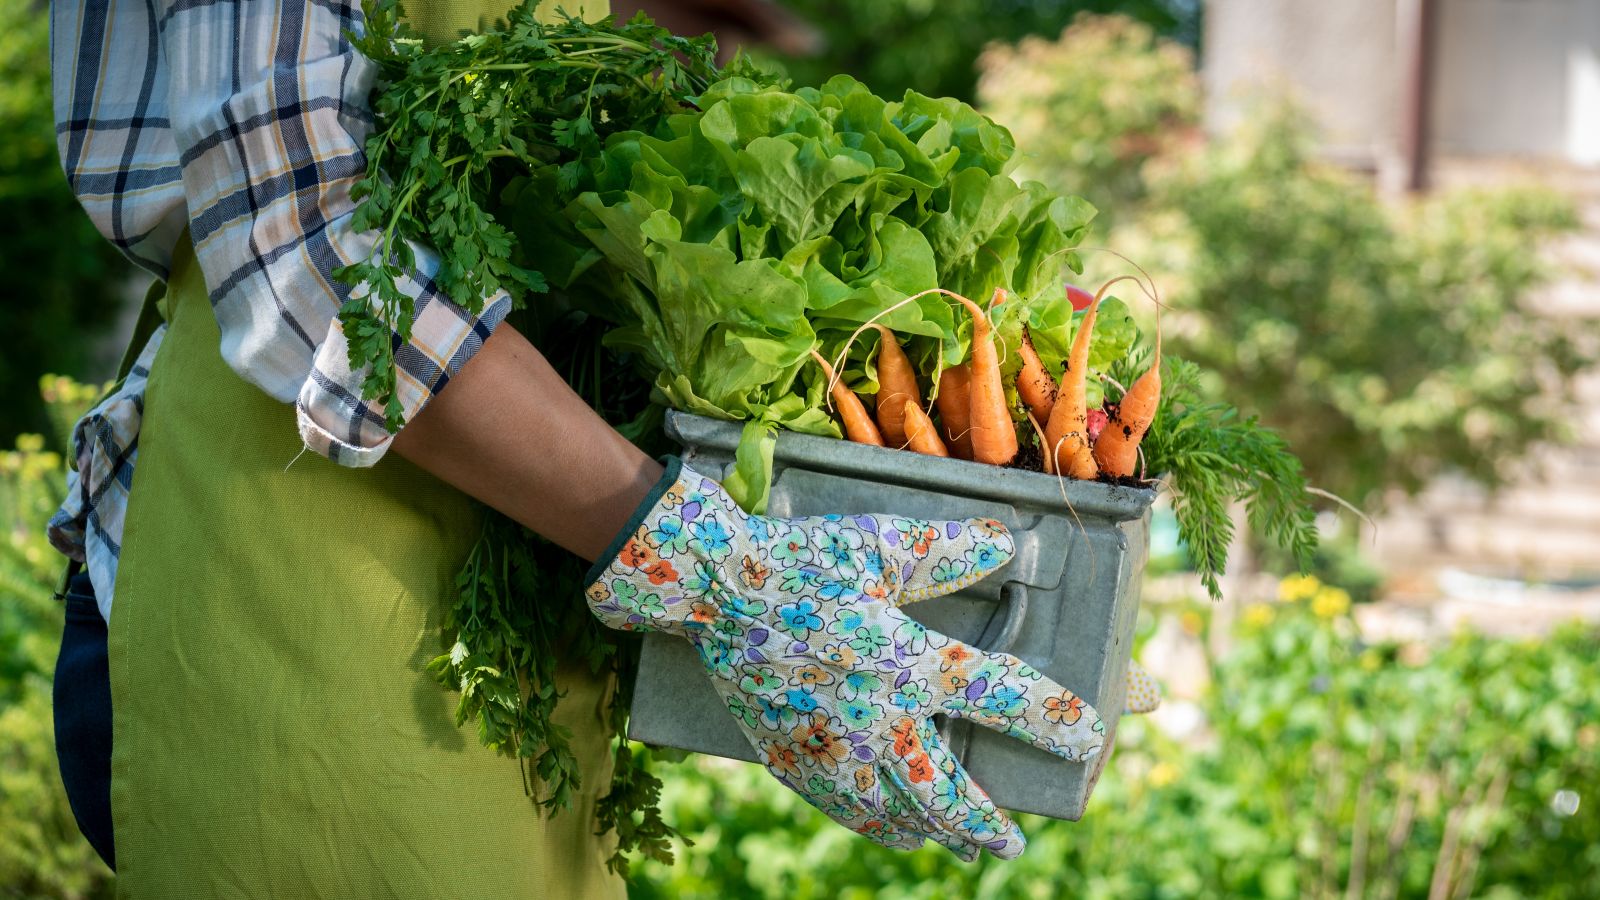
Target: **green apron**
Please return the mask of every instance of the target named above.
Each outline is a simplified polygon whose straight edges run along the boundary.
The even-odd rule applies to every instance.
[[[604,868],[613,841],[595,835],[594,806],[610,778],[609,734],[602,718],[611,685],[576,662],[563,663],[557,719],[571,729],[584,787],[569,810],[545,817],[525,795],[518,763],[481,747],[473,730],[454,726],[454,699],[425,672],[425,663],[449,647],[442,620],[454,593],[454,577],[479,532],[482,512],[470,499],[392,453],[372,469],[345,469],[300,449],[292,408],[274,401],[226,367],[202,274],[186,241],[178,250],[163,307],[169,326],[147,389],[135,486],[130,499],[109,640],[113,698],[112,804],[118,863],[117,895],[137,898],[310,897],[623,897],[626,886]]]

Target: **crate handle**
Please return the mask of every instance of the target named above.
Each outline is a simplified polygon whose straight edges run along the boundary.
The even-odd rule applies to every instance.
[[[992,616],[977,644],[980,649],[992,652],[1009,652],[1021,631],[1028,607],[1029,593],[1026,585],[1018,581],[1009,581],[1002,584],[999,601],[1007,607],[1006,617],[1002,620],[996,633]]]
[[[975,645],[979,649],[992,652],[1009,652],[1020,634],[1028,607],[1029,593],[1026,584],[1016,581],[1008,581],[1003,584],[1000,591],[1000,603],[1006,605],[1006,616],[997,625],[993,614]],[[953,758],[965,766],[974,727],[972,723],[941,715],[942,722],[937,725],[942,741]]]

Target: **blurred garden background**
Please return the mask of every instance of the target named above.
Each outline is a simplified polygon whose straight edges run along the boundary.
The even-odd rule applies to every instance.
[[[1111,249],[1151,271],[1173,311],[1162,319],[1167,340],[1214,375],[1207,389],[1284,432],[1327,500],[1317,565],[1306,575],[1240,541],[1221,603],[1206,601],[1164,511],[1156,519],[1137,656],[1161,679],[1168,699],[1155,715],[1123,720],[1112,759],[1081,823],[1024,818],[1032,846],[1020,861],[962,864],[939,848],[901,855],[878,849],[832,825],[753,766],[709,759],[659,760],[668,821],[696,841],[673,864],[636,867],[635,897],[1592,897],[1600,895],[1600,372],[1600,4],[1587,0],[798,0],[780,4],[704,0],[679,5],[801,83],[849,71],[886,96],[909,90],[965,98],[1015,132],[1023,175],[1090,199],[1102,212],[1088,244]],[[99,238],[73,202],[57,163],[49,95],[47,9],[34,0],[0,0],[0,291],[0,446],[0,596],[0,897],[108,896],[110,878],[76,830],[55,770],[49,692],[62,611],[51,596],[62,569],[41,528],[63,493],[67,430],[112,372],[146,281]],[[1125,271],[1121,256],[1089,251],[1092,277]]]

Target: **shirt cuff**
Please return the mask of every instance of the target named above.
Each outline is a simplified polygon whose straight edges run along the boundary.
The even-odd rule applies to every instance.
[[[395,436],[386,429],[382,406],[361,397],[361,387],[367,368],[352,370],[349,364],[349,346],[337,317],[330,324],[328,335],[317,351],[310,372],[296,400],[297,423],[304,446],[344,467],[370,467],[387,452]],[[487,300],[481,312],[475,315],[427,288],[418,293],[411,340],[395,349],[396,389],[402,405],[404,422],[409,422],[435,396],[442,391],[479,350],[511,309],[511,298],[503,292]]]

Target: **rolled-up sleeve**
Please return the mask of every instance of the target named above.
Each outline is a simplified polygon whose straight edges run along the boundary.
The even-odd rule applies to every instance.
[[[222,356],[240,375],[295,408],[300,434],[307,447],[343,465],[366,466],[379,460],[392,441],[381,406],[362,397],[364,371],[350,367],[349,346],[336,315],[353,290],[332,275],[337,268],[369,258],[380,235],[353,228],[352,188],[365,169],[363,145],[373,126],[368,99],[377,68],[351,46],[346,33],[362,28],[359,5],[327,2],[201,2],[168,0],[158,14],[161,45],[172,77],[167,89],[192,239],[222,334]],[[511,307],[506,294],[495,295],[475,314],[441,294],[433,280],[440,261],[430,248],[413,245],[414,265],[398,288],[415,299],[409,339],[395,334],[396,391],[406,422],[449,382],[480,348]]]

